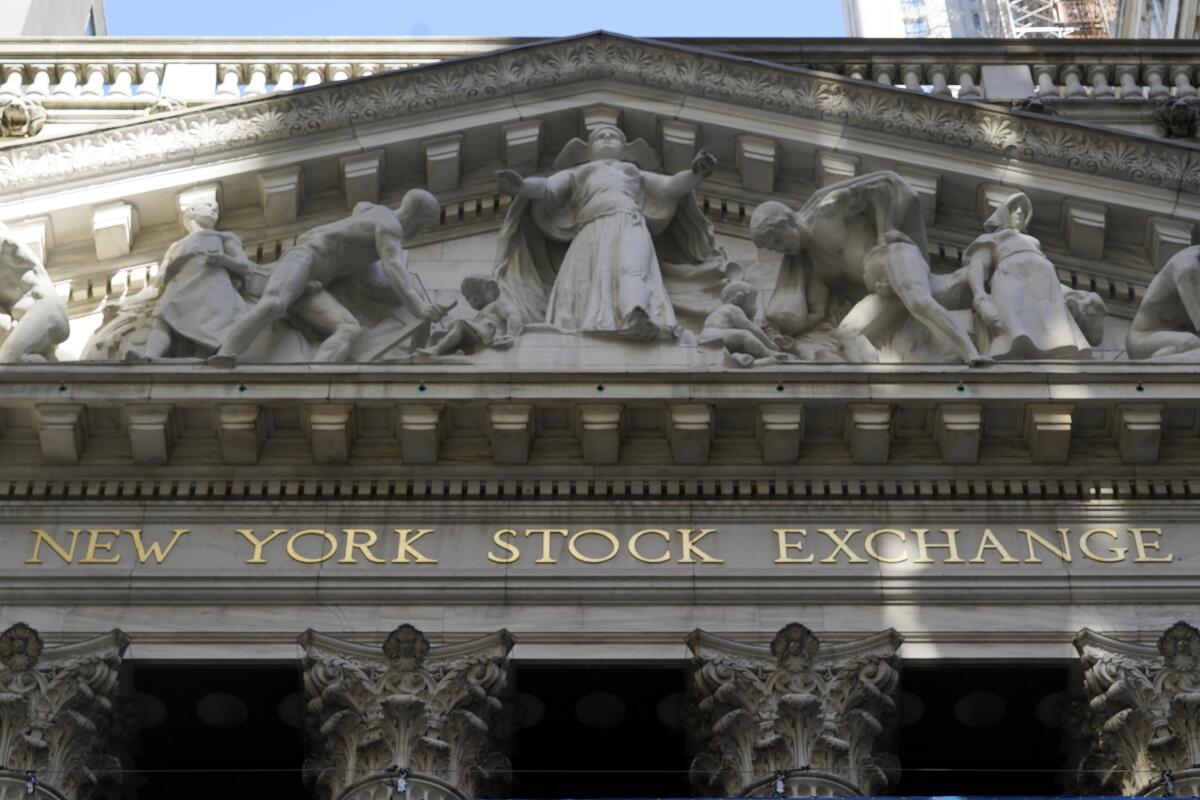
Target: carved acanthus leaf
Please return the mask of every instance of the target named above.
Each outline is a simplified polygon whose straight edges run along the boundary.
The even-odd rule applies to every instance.
[[[409,624],[397,628],[379,649],[351,644],[310,631],[300,639],[305,650],[304,671],[308,723],[318,750],[305,764],[305,779],[321,798],[350,798],[358,786],[404,770],[462,798],[487,795],[492,784],[507,777],[506,761],[495,749],[495,732],[504,710],[499,696],[507,681],[507,657],[514,641],[506,630],[462,644],[432,648],[422,633]]]
[[[893,629],[855,642],[823,648],[808,628],[793,622],[778,633],[769,648],[741,643],[696,631],[687,640],[695,658],[694,686],[697,711],[692,725],[701,750],[692,767],[693,781],[700,792],[723,796],[755,794],[779,772],[789,773],[788,791],[873,794],[886,789],[892,760],[884,753],[887,738],[895,723],[898,681],[896,649],[903,639]]]

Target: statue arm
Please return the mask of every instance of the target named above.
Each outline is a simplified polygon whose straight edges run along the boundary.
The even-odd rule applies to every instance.
[[[669,177],[666,188],[667,194],[675,198],[680,198],[694,191],[707,178],[711,175],[716,164],[716,158],[706,151],[702,150],[695,155],[690,169],[679,172]]]
[[[417,316],[426,319],[439,319],[445,312],[438,314],[436,308],[428,299],[422,287],[408,268],[408,258],[399,232],[380,227],[376,234],[376,243],[383,275],[404,306]]]
[[[236,236],[224,237],[224,255],[218,256],[216,266],[220,266],[236,276],[245,279],[257,269],[257,265],[247,257],[241,244]]]
[[[1200,331],[1200,269],[1184,267],[1172,269],[1171,279],[1176,292],[1195,330]]]
[[[970,253],[967,268],[967,278],[972,294],[973,299],[972,303],[975,310],[989,329],[996,331],[1003,327],[1002,321],[998,311],[989,294],[986,287],[986,282],[992,267],[992,256],[990,248],[986,245],[977,247]]]

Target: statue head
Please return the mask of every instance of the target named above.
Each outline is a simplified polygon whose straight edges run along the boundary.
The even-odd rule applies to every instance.
[[[1002,202],[984,223],[984,229],[989,232],[1005,229],[1013,229],[1019,231],[1024,231],[1032,219],[1032,204],[1028,196],[1018,191]]]
[[[500,298],[500,289],[498,283],[491,275],[471,275],[463,279],[459,289],[473,309],[480,310]]]
[[[750,224],[752,239],[757,246],[777,252],[793,254],[804,250],[808,241],[808,229],[789,207],[777,201],[768,201],[759,205],[752,214]]]
[[[407,237],[415,236],[431,224],[439,220],[441,213],[440,206],[434,195],[424,189],[412,189],[406,193],[396,213]]]
[[[607,124],[600,124],[591,130],[588,137],[588,142],[591,158],[595,160],[604,159],[614,159],[619,160],[623,158],[627,144],[627,140],[623,131],[618,126]]]
[[[748,282],[739,280],[733,280],[724,286],[721,291],[721,299],[722,303],[734,305],[742,309],[752,321],[757,314],[758,307],[757,288]]]
[[[189,227],[193,225],[205,230],[212,230],[218,222],[220,211],[219,205],[215,197],[198,194],[182,202],[180,212],[185,224]]]

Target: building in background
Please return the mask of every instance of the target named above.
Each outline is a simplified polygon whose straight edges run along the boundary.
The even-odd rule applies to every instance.
[[[0,37],[31,36],[105,36],[107,31],[103,0],[3,0],[3,10],[0,14]]]
[[[1192,38],[1196,32],[1197,0],[843,0],[847,36],[871,37],[940,38],[984,37],[1001,38]]]

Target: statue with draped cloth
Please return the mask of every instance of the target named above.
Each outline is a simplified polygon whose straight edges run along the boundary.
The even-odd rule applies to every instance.
[[[659,161],[643,139],[629,143],[620,128],[601,124],[592,130],[586,142],[576,138],[566,145],[554,165],[559,171],[545,178],[524,178],[509,169],[496,173],[501,189],[516,196],[498,237],[496,277],[506,297],[518,308],[527,323],[544,323],[567,333],[612,335],[642,340],[675,339],[688,327],[698,330],[706,314],[718,306],[728,260],[715,241],[712,227],[699,208],[693,191],[714,170],[715,158],[701,150],[688,169],[669,176],[656,172]]]

